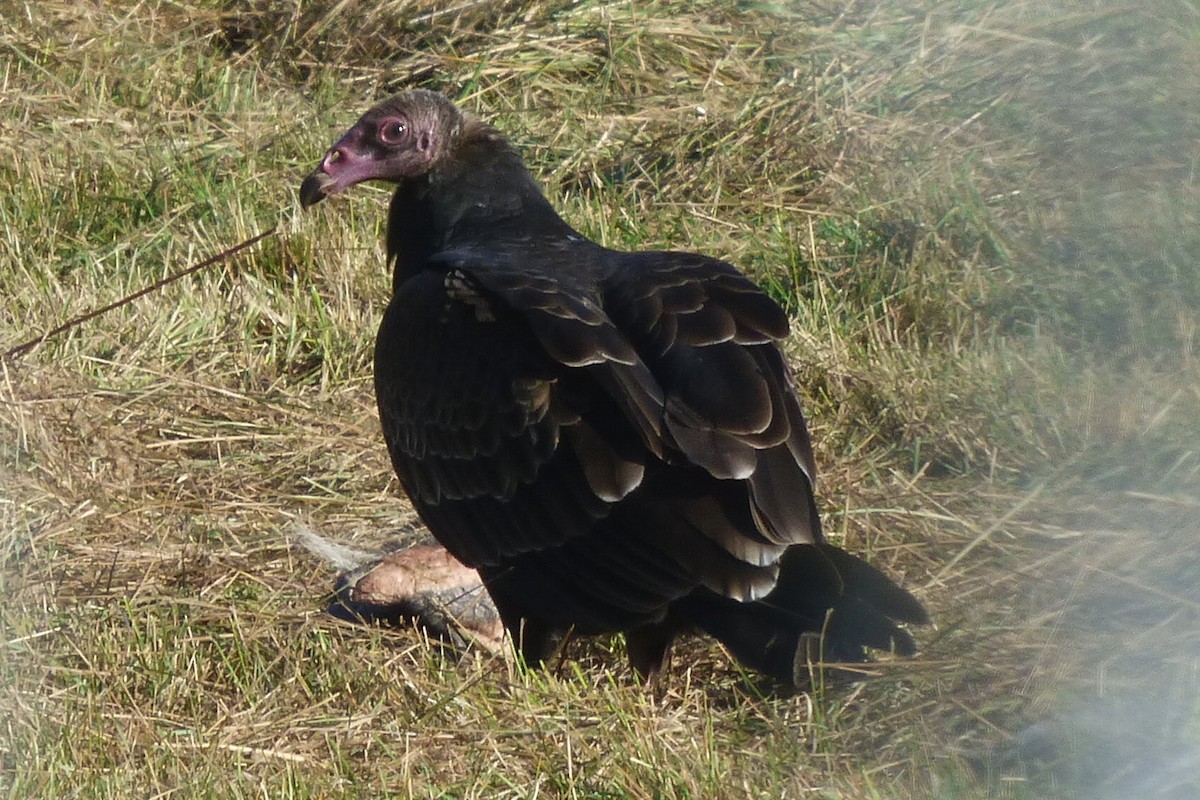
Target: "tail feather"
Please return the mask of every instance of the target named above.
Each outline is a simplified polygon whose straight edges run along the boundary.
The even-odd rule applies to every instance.
[[[927,624],[930,618],[918,600],[868,563],[833,546],[824,544],[792,547],[783,558],[777,588],[757,602],[739,602],[702,589],[690,595],[676,608],[693,624],[721,641],[736,659],[748,667],[791,685],[800,684],[808,673],[808,661],[819,659],[826,662],[865,662],[868,649],[889,650],[908,657],[916,652],[916,642],[898,623]]]
[[[833,565],[840,575],[847,593],[858,598],[870,606],[881,611],[894,621],[926,626],[930,622],[928,612],[913,595],[898,585],[880,571],[862,559],[832,545],[823,544],[816,547]]]

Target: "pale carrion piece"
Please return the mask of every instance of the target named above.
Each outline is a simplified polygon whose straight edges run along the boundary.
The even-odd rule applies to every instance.
[[[436,545],[423,545],[396,550],[341,575],[337,581],[336,603],[345,611],[360,619],[396,623],[411,619],[436,637],[460,646],[473,645],[493,653],[501,650],[504,640],[504,626],[477,572],[458,561],[444,548]]]
[[[428,535],[424,530],[395,531],[396,537],[383,546],[366,550],[337,541],[322,534],[309,524],[300,523],[291,531],[290,540],[294,545],[307,551],[338,572],[329,611],[337,617],[360,623],[375,623],[396,626],[418,626],[432,637],[462,648],[478,647],[490,654],[503,648],[504,630],[498,613],[477,572],[458,561],[441,546],[427,543]]]

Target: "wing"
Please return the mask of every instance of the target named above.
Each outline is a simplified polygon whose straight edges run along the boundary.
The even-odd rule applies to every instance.
[[[823,541],[813,495],[815,468],[809,436],[787,365],[776,342],[788,334],[788,320],[781,308],[735,268],[715,259],[688,253],[625,254],[619,266],[606,280],[606,306],[613,320],[635,348],[663,390],[666,433],[686,460],[703,468],[716,479],[745,481],[746,499],[754,524],[741,532],[745,539],[783,545]],[[735,538],[721,543],[736,554],[742,540]]]
[[[529,595],[521,605],[550,605],[576,621],[591,613],[597,629],[651,614],[701,584],[739,600],[762,596],[774,586],[778,559],[788,543],[819,538],[811,494],[811,452],[775,338],[786,334],[786,320],[777,306],[730,266],[701,257],[666,254],[626,256],[595,250],[617,259],[604,280],[571,282],[569,269],[558,273],[490,252],[457,250],[434,257],[436,267],[399,286],[382,326],[376,352],[377,393],[384,430],[398,475],[433,533],[461,560],[491,574],[508,567],[537,578],[508,582]]]

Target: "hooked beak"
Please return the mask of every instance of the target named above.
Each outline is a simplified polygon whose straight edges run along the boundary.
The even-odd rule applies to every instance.
[[[300,188],[301,207],[307,208],[360,182],[381,176],[380,161],[360,146],[361,133],[356,126],[329,149],[316,169],[305,178]]]
[[[303,208],[307,208],[319,202],[327,196],[335,192],[334,185],[337,181],[319,166],[315,171],[306,177],[300,187],[300,200]]]

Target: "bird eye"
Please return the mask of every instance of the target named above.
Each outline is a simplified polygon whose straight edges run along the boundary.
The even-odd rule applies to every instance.
[[[396,144],[403,140],[409,129],[405,120],[394,119],[385,120],[380,126],[379,131],[379,139],[386,144]]]

